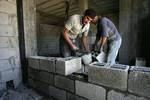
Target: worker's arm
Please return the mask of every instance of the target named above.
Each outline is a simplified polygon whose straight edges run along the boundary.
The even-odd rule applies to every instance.
[[[109,29],[107,25],[107,21],[104,17],[102,20],[101,18],[102,31],[100,39],[98,43],[99,47],[99,50],[100,52],[103,51],[104,44],[106,43],[108,37],[108,33]]]
[[[83,45],[86,51],[89,52],[90,52],[88,44],[88,40],[87,36],[83,35],[82,38]]]
[[[78,50],[79,48],[74,44],[73,43],[69,37],[68,32],[70,31],[66,28],[64,28],[64,30],[63,35],[65,39],[70,46],[73,50]]]
[[[102,52],[105,44],[107,41],[107,37],[103,36],[102,35],[99,41],[98,40],[97,46],[99,47],[98,50],[98,51]]]

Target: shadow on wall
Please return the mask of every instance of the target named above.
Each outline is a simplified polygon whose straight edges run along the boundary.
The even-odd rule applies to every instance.
[[[150,43],[149,35],[150,33],[150,11],[148,15],[148,16],[144,18],[140,21],[139,22],[139,35],[140,45],[139,43],[140,47],[140,53],[141,57],[145,58],[146,60],[146,66],[150,66],[150,45],[147,43]]]

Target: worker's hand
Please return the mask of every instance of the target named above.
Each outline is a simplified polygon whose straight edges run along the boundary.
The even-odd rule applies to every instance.
[[[94,51],[98,51],[97,43],[94,47]]]
[[[91,52],[90,49],[88,49],[84,52],[89,53]]]
[[[100,53],[103,52],[103,48],[101,47],[100,49]]]
[[[72,49],[76,51],[80,49],[75,45],[73,43],[72,48]]]

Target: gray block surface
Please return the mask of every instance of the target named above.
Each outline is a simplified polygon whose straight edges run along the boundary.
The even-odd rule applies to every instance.
[[[87,83],[80,81],[75,81],[76,87],[76,94],[80,96],[84,97],[91,100],[105,100],[106,96],[106,90],[104,88],[93,84]]]
[[[66,77],[58,75],[55,75],[55,86],[62,89],[69,91],[74,93],[75,91],[75,81]]]
[[[88,100],[83,98],[82,98],[76,95],[71,93],[67,93],[67,100]]]
[[[125,90],[123,91],[127,90],[127,84],[128,74],[129,66],[118,64],[116,64],[112,66],[108,65],[110,66],[106,66],[105,64],[99,65],[99,63],[94,63],[90,65],[89,66],[89,73],[88,71],[89,80],[88,78],[89,82],[96,84],[102,85],[105,86],[112,88],[116,88],[121,90]]]
[[[50,85],[53,85],[54,83],[54,75],[51,73],[49,73],[45,71],[40,71],[38,77],[40,81],[46,83]]]
[[[146,98],[133,95],[129,94],[125,94],[118,92],[117,92],[113,90],[112,90],[108,92],[108,96],[107,100],[149,100],[147,99]]]
[[[138,67],[132,66],[132,67],[129,74],[128,89],[129,92],[137,94],[148,97],[150,97],[150,68],[146,67]]]
[[[52,86],[49,86],[49,95],[59,100],[66,100],[66,91],[62,90],[59,89]]]
[[[56,64],[56,73],[63,75],[67,75],[72,74],[72,73],[77,71],[81,69],[81,58],[73,57],[69,57],[67,58],[61,58],[57,59]]]
[[[40,67],[39,62],[40,57],[38,56],[30,56],[28,59],[28,66],[35,69],[39,70],[39,65]]]
[[[56,58],[52,57],[47,57],[44,59],[40,59],[40,70],[42,70],[55,73],[55,64]]]

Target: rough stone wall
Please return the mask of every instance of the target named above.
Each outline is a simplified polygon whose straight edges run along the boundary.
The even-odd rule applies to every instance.
[[[26,56],[29,57],[27,56],[37,55],[37,40],[36,25],[36,0],[23,0],[23,8],[24,26],[25,40]]]
[[[19,46],[18,35],[17,18],[16,0],[0,0],[0,90],[5,89],[6,89],[6,82],[12,80],[16,88],[21,81],[21,77],[20,62]]]

